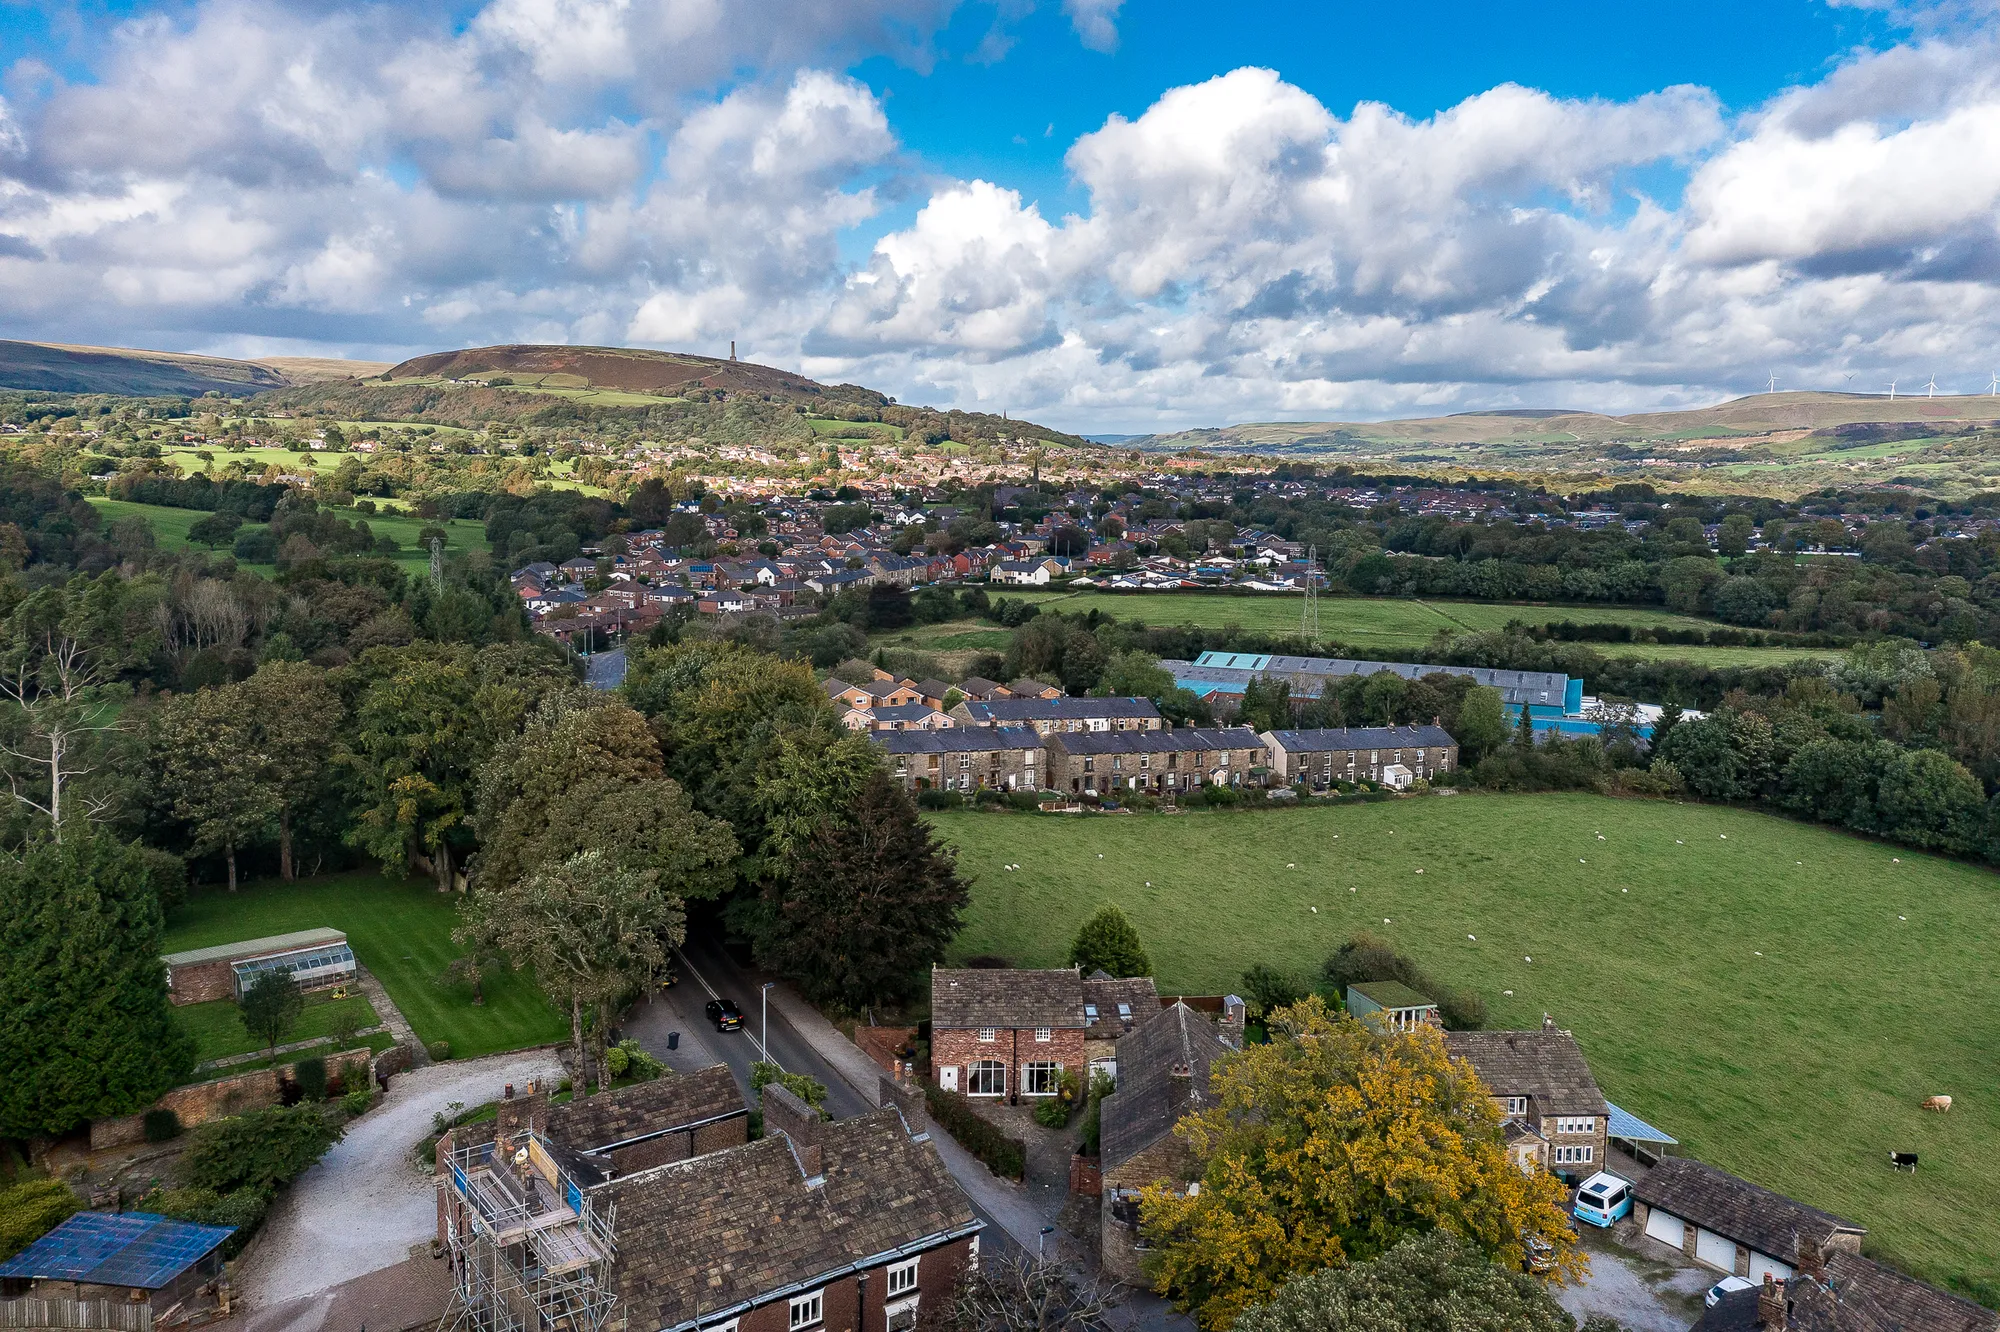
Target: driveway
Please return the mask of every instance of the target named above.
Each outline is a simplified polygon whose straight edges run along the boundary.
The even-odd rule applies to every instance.
[[[1652,1260],[1617,1245],[1602,1231],[1587,1225],[1578,1225],[1582,1244],[1591,1257],[1590,1275],[1581,1283],[1556,1292],[1557,1301],[1580,1320],[1592,1314],[1607,1315],[1634,1332],[1687,1332],[1702,1313],[1702,1294],[1719,1277],[1707,1269]]]
[[[506,1084],[561,1077],[560,1065],[551,1051],[532,1051],[433,1065],[392,1077],[390,1092],[371,1111],[349,1124],[345,1137],[284,1194],[238,1272],[235,1284],[248,1306],[263,1307],[287,1302],[402,1262],[413,1247],[435,1235],[436,1215],[431,1175],[418,1170],[410,1151],[432,1130],[433,1115],[455,1100],[469,1107],[500,1098]]]

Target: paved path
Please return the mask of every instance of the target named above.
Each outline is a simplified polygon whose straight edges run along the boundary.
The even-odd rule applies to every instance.
[[[404,1261],[412,1246],[435,1235],[435,1202],[430,1173],[419,1170],[410,1153],[432,1129],[432,1116],[454,1100],[468,1107],[500,1098],[505,1084],[560,1077],[560,1066],[552,1051],[528,1051],[476,1060],[436,1064],[393,1077],[388,1095],[373,1109],[350,1124],[345,1137],[284,1194],[237,1275],[236,1286],[253,1309],[282,1304]]]
[[[398,1043],[406,1046],[411,1052],[413,1068],[421,1068],[431,1063],[427,1049],[417,1037],[411,1025],[395,1004],[377,978],[357,964],[355,976],[357,986],[366,996],[382,1024],[387,1027]]]

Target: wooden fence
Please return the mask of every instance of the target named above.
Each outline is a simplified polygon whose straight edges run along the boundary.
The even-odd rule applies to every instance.
[[[150,1332],[154,1325],[151,1305],[99,1300],[45,1299],[26,1297],[0,1301],[0,1329],[104,1329],[110,1332]]]

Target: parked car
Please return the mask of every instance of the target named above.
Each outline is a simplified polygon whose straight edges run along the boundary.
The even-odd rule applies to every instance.
[[[1745,1278],[1733,1275],[1724,1278],[1710,1287],[1705,1296],[1705,1306],[1710,1307],[1716,1306],[1723,1296],[1733,1292],[1752,1288],[1753,1283]]]
[[[1598,1172],[1589,1178],[1577,1191],[1573,1214],[1578,1219],[1602,1228],[1608,1228],[1632,1212],[1633,1204],[1632,1186],[1629,1181],[1608,1172]]]
[[[708,1002],[705,1008],[706,1016],[714,1025],[718,1032],[741,1030],[743,1023],[742,1013],[733,1001],[718,998]]]
[[[1529,1233],[1524,1236],[1525,1256],[1523,1262],[1523,1270],[1536,1275],[1546,1274],[1555,1269],[1556,1259],[1554,1246],[1537,1234]]]

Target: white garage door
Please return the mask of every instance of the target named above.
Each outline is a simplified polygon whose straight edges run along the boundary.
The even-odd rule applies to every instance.
[[[1696,1256],[1698,1260],[1726,1273],[1734,1273],[1737,1248],[1735,1242],[1703,1229],[1698,1231],[1696,1245]]]
[[[1677,1250],[1682,1249],[1685,1241],[1685,1224],[1680,1218],[1657,1209],[1650,1211],[1645,1231],[1646,1236]]]
[[[1750,1256],[1748,1279],[1754,1284],[1761,1285],[1764,1276],[1767,1272],[1779,1281],[1788,1281],[1793,1271],[1790,1265],[1753,1250]]]

